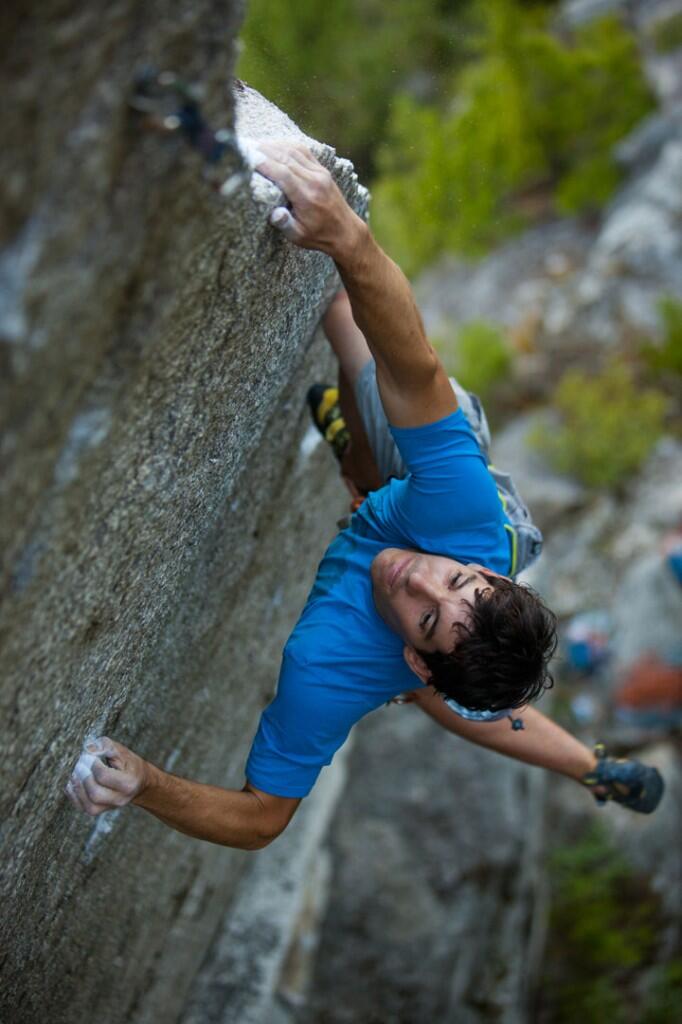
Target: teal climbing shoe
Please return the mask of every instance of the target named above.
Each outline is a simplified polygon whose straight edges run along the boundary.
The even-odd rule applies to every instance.
[[[597,803],[602,805],[611,800],[621,804],[636,812],[648,814],[653,812],[660,802],[664,789],[664,782],[657,769],[634,760],[608,757],[604,744],[598,743],[593,750],[598,760],[595,768],[582,777],[582,783],[592,790]],[[604,789],[605,793],[593,792],[597,787]]]

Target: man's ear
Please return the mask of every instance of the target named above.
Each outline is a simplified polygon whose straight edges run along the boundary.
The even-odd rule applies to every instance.
[[[431,671],[424,660],[413,647],[409,645],[405,645],[403,651],[404,660],[413,673],[415,673],[424,684],[428,684],[431,677]]]

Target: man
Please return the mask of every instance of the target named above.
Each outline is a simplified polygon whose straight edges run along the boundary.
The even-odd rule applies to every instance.
[[[400,456],[402,471],[385,486],[375,459],[369,456],[348,386],[344,400],[354,442],[344,457],[344,468],[355,488],[372,491],[326,552],[304,611],[285,648],[277,695],[262,717],[246,768],[247,784],[239,791],[209,786],[167,774],[116,742],[103,737],[87,746],[66,788],[69,798],[91,815],[132,801],[183,833],[230,846],[258,850],[281,833],[356,720],[408,690],[414,702],[448,730],[503,753],[566,775],[591,786],[599,799],[614,798],[637,810],[652,811],[660,798],[663,783],[654,769],[597,755],[533,708],[525,706],[550,683],[547,666],[555,646],[554,617],[531,590],[513,582],[515,548],[524,520],[523,505],[510,519],[484,455],[484,420],[469,397],[454,388],[428,341],[406,277],[376,244],[366,224],[350,209],[330,175],[305,146],[263,142],[256,168],[283,188],[291,206],[274,209],[270,222],[296,245],[325,252],[334,259],[348,295],[336,298],[324,321],[347,385],[354,389],[364,426],[379,447],[386,440],[392,450],[382,472]],[[509,729],[508,714],[523,707],[522,728]],[[458,403],[458,394],[478,427],[479,441]],[[390,428],[377,422],[378,395]],[[501,496],[515,498],[509,485]]]

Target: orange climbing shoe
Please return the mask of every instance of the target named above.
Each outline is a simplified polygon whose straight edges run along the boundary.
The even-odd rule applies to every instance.
[[[338,389],[324,384],[316,383],[309,390],[307,394],[307,400],[314,424],[332,449],[337,459],[341,460],[348,446],[350,439],[349,431],[340,411]]]

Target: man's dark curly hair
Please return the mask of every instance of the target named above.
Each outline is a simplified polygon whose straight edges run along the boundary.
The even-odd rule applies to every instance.
[[[536,698],[554,683],[547,667],[557,647],[556,618],[531,587],[483,573],[492,590],[477,591],[473,602],[468,602],[470,615],[468,623],[457,623],[455,645],[449,653],[417,650],[431,672],[430,684],[439,692],[472,710],[498,711],[521,707]]]

